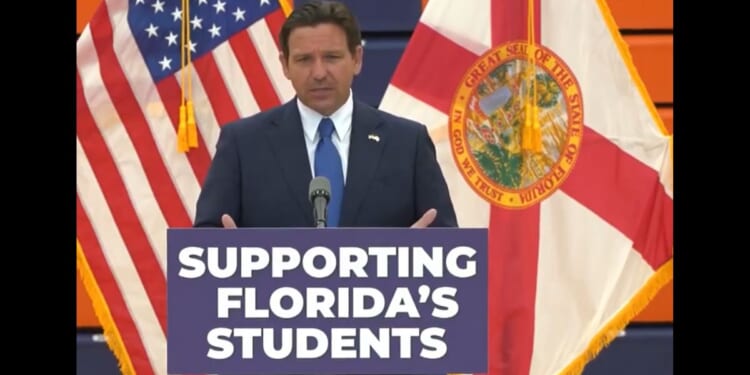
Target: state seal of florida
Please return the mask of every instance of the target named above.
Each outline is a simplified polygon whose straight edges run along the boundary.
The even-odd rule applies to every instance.
[[[453,99],[450,111],[449,132],[452,153],[458,168],[469,185],[490,204],[513,209],[521,209],[538,203],[559,188],[571,171],[578,157],[584,128],[582,94],[577,80],[564,61],[544,46],[518,41],[505,43],[487,51],[466,71]]]

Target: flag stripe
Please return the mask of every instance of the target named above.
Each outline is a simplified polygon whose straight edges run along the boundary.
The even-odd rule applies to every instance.
[[[165,346],[164,328],[151,307],[154,303],[143,284],[150,279],[143,278],[138,263],[139,259],[129,252],[127,237],[128,233],[119,229],[110,209],[119,208],[110,205],[102,189],[98,182],[82,143],[77,142],[77,185],[79,196],[85,197],[81,202],[82,208],[90,220],[99,245],[102,247],[106,263],[100,264],[91,269],[102,267],[116,270],[113,274],[126,306],[126,313],[132,317],[138,334],[143,341],[145,351],[152,365],[164,363],[162,352]],[[159,275],[157,270],[154,274]]]
[[[459,86],[465,72],[476,60],[478,56],[437,32],[428,26],[418,23],[410,40],[410,48],[405,50],[390,83],[442,112],[448,113],[456,90]],[[424,63],[429,60],[429,64]]]
[[[184,226],[189,224],[188,220],[193,216],[193,203],[197,198],[200,188],[194,172],[195,167],[184,153],[175,153],[177,140],[176,131],[178,122],[179,102],[173,107],[166,107],[159,94],[158,89],[150,78],[150,73],[144,61],[140,51],[128,29],[123,27],[113,27],[113,45],[120,54],[112,54],[108,50],[107,54],[120,63],[123,75],[126,79],[132,91],[132,96],[138,104],[151,133],[150,135],[158,149],[163,164],[170,176],[186,214],[180,218],[173,216],[170,226]],[[109,13],[110,25],[124,22],[123,14],[127,13],[128,7],[121,2],[111,2],[112,6]],[[159,243],[164,242],[160,238]]]
[[[491,4],[492,45],[495,46],[512,41],[517,40],[526,41],[529,37],[527,30],[528,24],[528,0],[526,1],[493,1]],[[534,7],[535,13],[534,24],[535,40],[537,44],[541,38],[540,0],[534,0]]]
[[[257,51],[264,68],[265,73],[269,78],[275,90],[278,97],[283,101],[293,98],[296,95],[290,81],[284,76],[283,68],[279,59],[279,53],[280,49],[271,29],[269,29],[272,23],[260,21],[252,25],[248,29],[250,37]],[[280,10],[272,13],[269,17],[280,14]]]
[[[104,188],[102,192],[105,198],[107,206],[112,209],[112,216],[118,227],[133,259],[138,273],[143,281],[149,300],[155,308],[161,328],[166,331],[165,300],[165,285],[164,270],[160,265],[147,239],[146,234],[130,201],[128,192],[118,172],[116,164],[108,150],[106,144],[99,133],[93,118],[85,103],[80,77],[77,77],[77,92],[79,105],[77,110],[79,141],[86,155],[97,155],[95,159],[87,159],[98,181],[103,181]]]
[[[132,91],[128,89],[129,83],[124,75],[118,60],[112,53],[103,53],[112,50],[113,42],[113,30],[109,22],[109,17],[100,17],[90,23],[92,39],[95,48],[99,53],[99,63],[107,69],[100,69],[101,78],[110,96],[118,115],[132,142],[155,197],[169,226],[183,226],[191,221],[183,205],[167,171],[148,128],[146,119]]]
[[[112,319],[123,342],[128,357],[135,372],[139,374],[153,374],[146,352],[131,315],[127,313],[127,308],[113,275],[109,270],[101,267],[90,267],[98,286],[105,298]],[[77,222],[76,220],[77,235],[82,248],[85,249],[87,262],[100,265],[107,263],[96,236],[79,198],[77,196],[76,203]],[[117,358],[122,362],[124,358]]]
[[[493,339],[488,347],[489,357],[489,372],[494,375],[529,375],[534,345],[535,317],[535,303],[537,286],[538,258],[539,254],[540,208],[538,204],[519,210],[510,210],[492,205],[490,209],[489,252],[490,256],[489,267],[496,269],[488,285],[488,296],[493,307],[488,316],[489,323],[488,335]],[[495,1],[490,4],[491,14],[492,46],[514,40],[528,38],[527,25],[528,11],[522,5],[528,1]]]
[[[254,97],[256,98],[258,107],[262,110],[266,110],[280,104],[279,99],[274,88],[265,72],[261,59],[255,48],[252,48],[253,43],[250,38],[249,32],[239,32],[229,40],[236,57],[240,64],[243,73],[246,79],[249,83]],[[253,112],[257,112],[256,108]]]
[[[655,270],[672,256],[672,237],[668,235],[673,230],[672,202],[660,183],[658,173],[616,146],[590,128],[585,128],[580,153],[572,172],[562,187],[565,192],[583,204],[623,233],[634,242],[633,246]]]
[[[150,183],[137,154],[137,145],[133,145],[127,131],[127,127],[122,126],[120,115],[122,111],[114,106],[108,94],[109,88],[100,73],[104,71],[110,72],[118,69],[101,69],[92,33],[97,32],[109,33],[111,29],[107,18],[102,22],[92,23],[79,41],[78,66],[82,76],[87,80],[79,83],[79,87],[86,86],[85,90],[81,88],[81,94],[85,96],[89,106],[97,110],[91,113],[102,132],[95,135],[102,137],[107,145],[104,149],[118,156],[123,182],[128,188],[131,198],[135,197],[132,207],[140,220],[144,220],[142,229],[146,232],[148,242],[156,251],[155,257],[163,271],[165,269],[166,255],[159,245],[166,240],[165,230],[167,225],[161,211],[161,202],[157,202],[153,190],[149,189]],[[109,51],[106,47],[111,44],[101,38],[97,41],[105,51]],[[138,128],[137,136],[142,138],[143,129]],[[110,81],[111,87],[129,87],[114,84]],[[113,57],[107,52],[106,57],[113,61]],[[179,195],[173,194],[178,203]],[[122,47],[121,43],[114,44]],[[110,15],[106,11],[102,14]]]
[[[154,246],[166,240],[164,232],[166,225],[164,218],[161,214],[154,196],[148,188],[148,181],[139,162],[134,147],[120,123],[114,106],[110,101],[105,89],[89,82],[87,90],[81,89],[77,93],[79,111],[85,111],[84,120],[79,125],[79,131],[86,136],[91,136],[94,143],[101,141],[101,149],[107,150],[113,149],[121,160],[126,161],[115,168],[122,178],[123,185],[128,188],[131,197],[137,197],[132,203],[132,207],[135,214],[140,220],[146,220],[144,230],[149,243]],[[98,65],[89,63],[89,55],[81,55],[80,60],[83,66],[88,66],[87,70],[98,71]],[[166,269],[166,257],[156,257],[162,271]],[[95,73],[89,72],[85,76],[90,80],[99,76]],[[84,86],[80,75],[76,75],[78,87]],[[87,107],[97,107],[97,112],[89,112]],[[101,124],[98,128],[96,124]]]
[[[493,206],[490,211],[490,227],[488,240],[488,264],[490,269],[488,283],[488,333],[489,373],[496,375],[528,375],[530,370],[533,345],[536,289],[539,240],[539,205],[515,211]]]
[[[492,47],[491,22],[491,5],[489,0],[473,0],[468,7],[468,3],[459,1],[448,1],[440,2],[439,6],[432,6],[425,8],[420,18],[419,23],[433,29],[447,39],[451,40],[456,44],[470,51],[477,57]],[[410,48],[415,48],[414,43],[410,40]],[[430,65],[433,61],[427,61],[426,65]]]
[[[262,99],[255,90],[251,89],[251,85],[256,84],[256,78],[245,76],[244,72],[247,68],[242,66],[238,59],[247,53],[254,53],[253,45],[241,45],[236,47],[229,43],[240,35],[245,34],[244,32],[240,32],[212,50],[212,54],[217,68],[221,75],[223,83],[230,95],[238,116],[243,117],[259,112],[259,104]],[[245,79],[238,79],[244,76]]]
[[[197,75],[193,79],[199,79],[204,91],[211,94],[206,96],[210,103],[217,121],[220,126],[238,118],[239,114],[233,103],[231,96],[223,79],[212,54],[206,54],[193,62]]]
[[[204,106],[195,100],[195,95],[192,95],[198,135],[198,147],[192,149],[187,153],[178,153],[186,156],[192,168],[196,183],[200,184],[204,179],[211,161],[212,154],[210,152],[211,146],[207,132],[205,122],[201,116]],[[171,155],[175,156],[179,154],[173,151],[177,149],[176,140],[176,136],[179,124],[179,113],[183,98],[182,89],[173,75],[162,80],[155,86],[165,112],[169,118],[171,127],[164,126],[165,130],[168,127],[173,134],[170,137],[170,142],[172,149]],[[191,221],[194,216],[194,208],[192,203],[185,206],[189,209]]]
[[[286,17],[283,12],[283,10],[281,7],[277,10],[272,12],[268,15],[265,18],[269,32],[274,29],[276,32],[280,32],[282,26],[286,19]],[[281,51],[280,42],[277,35],[271,35],[272,40],[273,38],[274,44],[272,44],[276,47],[277,51]]]
[[[386,90],[381,106],[385,106],[405,117],[421,123],[427,126],[433,141],[437,143],[448,138],[448,118],[447,114],[431,106],[418,98],[403,91],[398,87],[390,83]]]

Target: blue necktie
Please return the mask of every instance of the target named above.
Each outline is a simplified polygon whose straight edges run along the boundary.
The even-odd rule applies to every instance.
[[[344,188],[344,180],[340,155],[332,142],[332,134],[334,130],[334,126],[331,118],[323,118],[318,126],[318,130],[320,137],[315,153],[314,167],[316,176],[324,176],[329,179],[331,186],[331,195],[327,210],[327,227],[338,227]]]

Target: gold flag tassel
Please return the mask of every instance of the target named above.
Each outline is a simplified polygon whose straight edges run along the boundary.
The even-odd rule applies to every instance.
[[[192,83],[190,71],[191,64],[189,10],[189,0],[182,0],[182,4],[183,10],[181,23],[182,27],[181,40],[181,71],[182,85],[177,142],[178,151],[183,152],[187,152],[190,148],[194,148],[198,146],[197,131],[194,114],[193,102],[191,97],[192,93]]]
[[[190,69],[192,66],[192,53],[189,46],[185,49],[186,59],[186,70],[185,68],[187,79],[187,95],[186,104],[187,138],[188,146],[192,148],[197,148],[198,146],[196,122],[195,120],[193,103],[192,98],[192,74],[190,74]],[[186,26],[187,41],[191,41],[189,22],[189,0],[182,0],[185,2],[186,16],[184,23]]]
[[[528,10],[527,35],[528,42],[527,65],[525,73],[528,86],[525,108],[525,119],[521,137],[521,142],[522,150],[533,152],[542,152],[541,130],[539,120],[539,109],[537,101],[537,87],[536,72],[535,53],[534,0],[528,0]]]

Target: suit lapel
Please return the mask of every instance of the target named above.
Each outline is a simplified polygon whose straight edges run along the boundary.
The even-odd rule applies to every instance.
[[[354,224],[354,220],[361,204],[366,195],[382,155],[387,138],[383,133],[382,120],[375,111],[368,107],[359,103],[355,99],[352,120],[352,124],[346,182],[342,206],[341,218],[340,222],[341,226],[350,226]]]
[[[308,198],[308,192],[309,184],[312,178],[300,116],[296,106],[296,97],[283,106],[278,116],[272,119],[272,125],[268,127],[266,133],[282,173],[289,186],[293,199],[299,207],[307,222],[313,225],[312,206]]]

